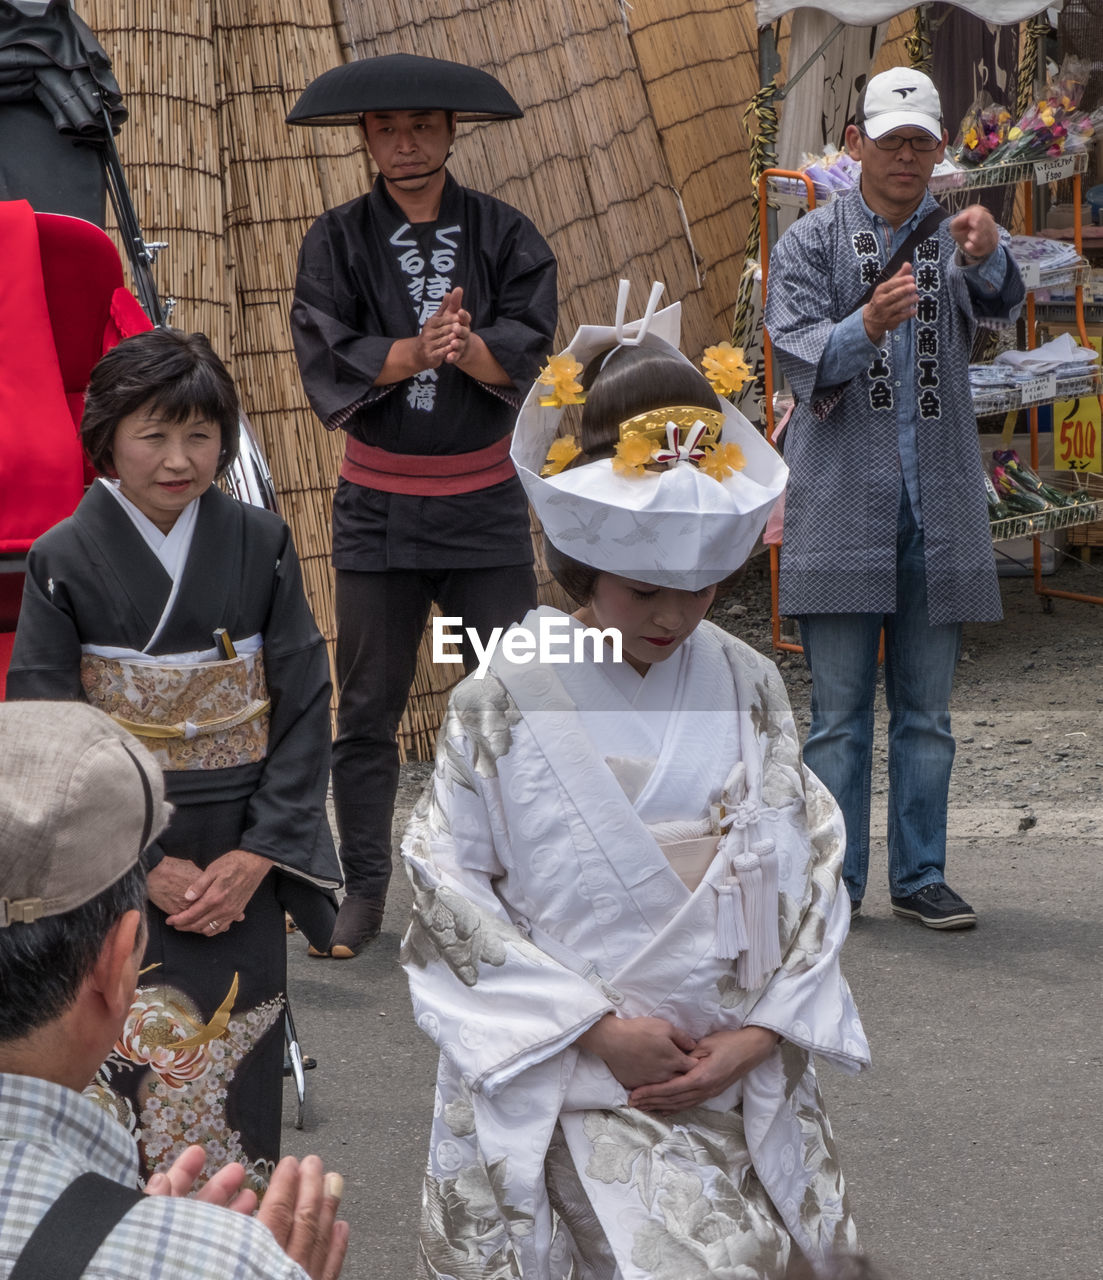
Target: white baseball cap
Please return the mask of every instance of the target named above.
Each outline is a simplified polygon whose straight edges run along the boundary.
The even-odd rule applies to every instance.
[[[897,67],[875,76],[868,82],[860,100],[857,115],[858,127],[870,138],[877,139],[903,127],[919,128],[938,138],[942,137],[941,106],[938,92],[930,78],[921,72],[904,67]]]

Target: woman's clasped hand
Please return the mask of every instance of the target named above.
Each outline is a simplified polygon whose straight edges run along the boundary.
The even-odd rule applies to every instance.
[[[722,1093],[767,1058],[781,1040],[777,1032],[756,1026],[714,1032],[696,1040],[664,1019],[655,1017],[621,1018],[609,1012],[578,1038],[575,1044],[602,1059],[619,1082],[630,1091],[629,1103],[640,1110],[669,1113],[697,1106]]]

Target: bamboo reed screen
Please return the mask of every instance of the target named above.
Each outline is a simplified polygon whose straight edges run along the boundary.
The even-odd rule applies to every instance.
[[[131,113],[118,142],[146,239],[170,242],[155,269],[161,292],[176,297],[175,326],[205,331],[231,366],[264,449],[300,554],[308,596],[328,641],[334,636],[329,507],[343,443],[323,430],[306,404],[295,366],[287,320],[299,243],[316,215],[361,193],[370,181],[369,166],[354,129],[288,129],[283,118],[304,87],[320,73],[348,58],[407,51],[472,63],[497,75],[527,111],[522,121],[462,125],[450,166],[458,180],[504,199],[527,213],[549,240],[560,262],[560,346],[582,321],[611,320],[618,278],[628,277],[641,308],[653,278],[666,282],[668,299],[683,301],[683,347],[691,357],[728,333],[751,206],[743,109],[758,85],[756,32],[751,1],[690,6],[689,0],[658,0],[634,6],[613,0],[300,0],[293,9],[281,0],[216,0],[191,6],[168,0],[77,0],[77,8],[105,46]],[[434,668],[425,642],[399,743],[407,758],[430,758],[453,668]],[[561,601],[541,571],[543,597]]]

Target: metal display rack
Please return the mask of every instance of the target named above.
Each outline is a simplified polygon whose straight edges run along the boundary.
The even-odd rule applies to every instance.
[[[1057,157],[960,168],[954,172],[933,175],[928,188],[936,196],[975,191],[980,189],[1022,184],[1042,185],[1069,177],[1078,177],[1086,171],[1088,162],[1087,151],[1080,151]]]
[[[1086,258],[1080,256],[1075,266],[1056,266],[1032,270],[1036,265],[1016,260],[1025,283],[1031,291],[1059,290],[1062,294],[1075,292],[1076,288],[1084,289],[1090,280],[1091,268]],[[1068,302],[1036,299],[1035,306],[1040,318],[1056,324],[1075,324],[1077,314],[1075,301],[1073,297]],[[996,329],[1007,327],[1008,322],[998,318],[978,317],[977,322],[979,328]],[[1085,300],[1084,311],[1088,323],[1097,323],[1099,319],[1093,319],[1093,312],[1103,315],[1103,308]]]
[[[1044,268],[1039,271],[1037,283],[1032,283],[1030,288],[1040,290],[1051,289],[1060,286],[1082,287],[1087,283],[1089,272],[1089,265],[1086,258],[1081,257],[1075,267],[1058,267]]]
[[[1052,507],[1044,511],[1032,514],[1020,514],[991,522],[992,539],[994,543],[1025,536],[1035,537],[1048,532],[1094,522],[1103,516],[1103,500],[1088,499],[1065,507]]]
[[[1063,325],[1075,323],[1077,318],[1077,308],[1075,302],[1039,302],[1035,304],[1036,317],[1046,324]],[[1086,323],[1094,325],[1103,324],[1103,301],[1084,301],[1082,312]],[[1076,282],[1082,284],[1083,280]]]
[[[1073,242],[1078,256],[1083,257],[1082,176],[1087,167],[1086,153],[1076,153],[1071,174],[1055,173],[1055,162],[1040,162],[1022,182],[1025,228],[1034,229],[1033,187],[1070,175],[1073,184],[1072,197],[1074,215],[1073,228]],[[1103,605],[1103,596],[1065,590],[1049,586],[1043,581],[1041,531],[1032,530],[1033,548],[1033,582],[1035,593],[1042,598],[1044,608],[1051,609],[1053,598],[1063,598]],[[1074,282],[1073,318],[1083,347],[1090,346],[1086,326],[1083,278]],[[1036,472],[1039,466],[1038,405],[1032,405],[1028,413],[1030,442],[1030,465]],[[1034,347],[1037,331],[1036,301],[1033,292],[1028,292],[1026,302],[1026,325],[1028,346]],[[1091,484],[1097,478],[1078,474],[1077,480]],[[1099,395],[1098,383],[1088,391],[1073,394]],[[1069,520],[1068,524],[1092,523],[1089,518]],[[1063,528],[1069,525],[1051,524],[1048,528]],[[1058,519],[1061,508],[1051,518]],[[1058,399],[1074,397],[1062,395]]]
[[[1024,404],[1022,387],[1018,385],[985,388],[974,390],[973,397],[974,412],[979,417],[1035,408],[1039,405],[1087,396],[1098,396],[1103,390],[1103,373],[1097,364],[1084,374],[1056,379],[1054,396]]]
[[[1075,321],[1082,345],[1090,346],[1085,326],[1084,284],[1087,278],[1087,263],[1083,256],[1081,175],[1087,170],[1087,152],[1078,152],[1071,155],[1041,160],[964,169],[931,178],[930,191],[937,196],[955,195],[985,188],[1019,184],[1023,189],[1025,227],[1033,228],[1033,187],[1068,178],[1073,180],[1074,242],[1079,262],[1068,269],[1041,273],[1038,282],[1030,281],[1026,302],[1027,348],[1035,346],[1036,326],[1034,290],[1069,284],[1075,290],[1069,318]],[[1052,598],[1067,598],[1103,605],[1103,598],[1049,587],[1043,582],[1041,535],[1050,531],[1093,522],[1103,517],[1103,497],[994,522],[991,531],[994,543],[1024,536],[1032,537],[1034,590],[1048,610]],[[977,417],[1028,409],[1031,465],[1036,471],[1039,463],[1037,410],[1041,405],[1084,396],[1101,396],[1103,377],[1098,364],[1082,375],[1056,380],[1053,395],[1024,404],[1021,386],[980,389],[972,396]],[[765,300],[768,277],[770,204],[798,205],[810,210],[817,206],[815,182],[801,171],[765,169],[758,182],[759,230],[762,295]],[[770,552],[774,649],[802,653],[802,645],[782,637],[778,600],[779,547],[772,544]],[[764,382],[767,437],[772,441],[774,429],[774,373],[770,339],[764,331]]]
[[[1082,174],[1087,169],[1088,157],[1086,150],[1057,157],[980,166],[961,166],[932,176],[927,188],[936,196],[963,194],[982,189],[1027,183],[1038,185]],[[769,179],[771,202],[804,205],[805,198],[800,185],[811,181],[805,173],[771,168],[763,177]],[[821,204],[830,202],[837,194],[817,187],[813,181],[813,200]]]

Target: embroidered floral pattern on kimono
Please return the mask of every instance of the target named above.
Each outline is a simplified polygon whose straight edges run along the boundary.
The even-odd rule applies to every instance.
[[[159,986],[139,988],[116,1046],[85,1093],[120,1119],[141,1143],[148,1166],[164,1168],[194,1142],[203,1145],[207,1154],[201,1178],[205,1180],[229,1160],[244,1163],[248,1174],[246,1185],[263,1192],[274,1168],[272,1160],[251,1160],[241,1145],[240,1135],[226,1122],[227,1091],[239,1064],[282,1016],[285,1001],[281,996],[255,1008],[230,1010],[223,1027],[217,1016],[207,1025],[193,1001],[177,987]],[[111,1086],[124,1072],[143,1072],[137,1116],[126,1097]]]

